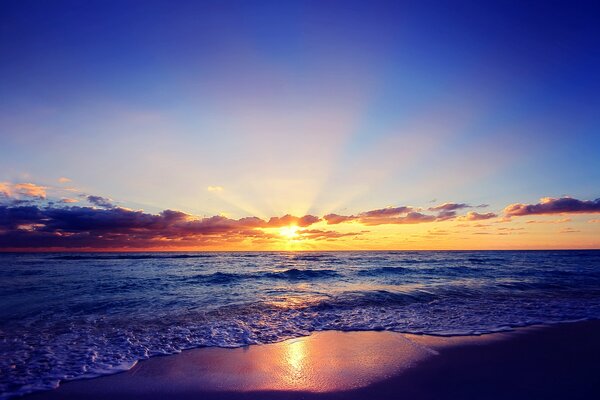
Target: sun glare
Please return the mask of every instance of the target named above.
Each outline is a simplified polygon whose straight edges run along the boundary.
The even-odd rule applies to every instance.
[[[299,227],[297,226],[287,226],[285,227],[281,227],[279,230],[279,235],[289,240],[291,240],[299,237],[299,232],[298,234]]]

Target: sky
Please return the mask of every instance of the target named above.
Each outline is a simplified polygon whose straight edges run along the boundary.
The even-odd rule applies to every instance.
[[[600,7],[597,2],[539,1],[189,1],[6,1],[0,7],[0,250],[264,250],[600,248]]]

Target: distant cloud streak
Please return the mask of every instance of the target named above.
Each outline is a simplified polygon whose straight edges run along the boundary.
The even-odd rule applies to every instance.
[[[470,208],[471,206],[465,203],[445,203],[440,205],[432,207],[429,208],[430,211],[455,211],[457,210],[466,208]]]

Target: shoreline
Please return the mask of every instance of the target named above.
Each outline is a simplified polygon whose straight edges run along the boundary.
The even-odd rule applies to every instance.
[[[511,331],[469,336],[441,336],[404,334],[385,331],[320,331],[307,336],[276,343],[228,349],[212,347],[185,350],[178,354],[155,357],[141,361],[128,371],[106,376],[63,382],[57,389],[29,394],[19,397],[27,400],[100,398],[125,399],[193,398],[212,399],[249,399],[253,398],[284,399],[390,398],[401,393],[413,399],[456,398],[590,398],[600,395],[600,379],[596,378],[596,360],[600,359],[600,320],[517,328]]]

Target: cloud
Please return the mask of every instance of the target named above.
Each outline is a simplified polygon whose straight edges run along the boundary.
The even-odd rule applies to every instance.
[[[221,186],[208,186],[207,189],[210,192],[220,192],[224,190],[225,189]]]
[[[432,230],[428,230],[425,236],[444,236],[452,234],[453,232],[447,230],[439,229],[430,229]]]
[[[96,206],[104,208],[112,208],[116,207],[112,203],[110,199],[104,197],[92,195],[88,195],[87,198],[88,202]]]
[[[443,221],[447,220],[452,219],[455,217],[456,217],[456,211],[442,211],[439,213],[438,214],[436,219],[439,221]]]
[[[485,220],[497,217],[497,214],[493,213],[494,212],[484,213],[479,213],[472,211],[470,211],[465,215],[458,218],[461,221],[476,221]]]
[[[326,224],[333,225],[338,224],[346,222],[350,222],[356,220],[356,216],[347,216],[335,214],[328,214],[323,217],[323,219],[328,223]]]
[[[72,181],[71,179],[64,177],[60,177],[58,180],[59,183],[68,183]]]
[[[576,233],[581,231],[572,228],[570,227],[566,227],[568,228],[564,228],[560,230],[559,229],[559,233]]]
[[[181,211],[165,210],[157,214],[120,207],[108,198],[95,195],[79,194],[79,198],[67,198],[52,200],[46,199],[46,187],[30,183],[0,183],[0,193],[9,199],[0,205],[0,249],[117,249],[190,248],[208,245],[221,246],[231,243],[277,243],[283,239],[277,231],[280,227],[298,226],[298,240],[335,240],[347,237],[351,238],[364,237],[366,231],[354,232],[339,232],[334,230],[318,229],[325,224],[330,225],[352,223],[368,226],[430,223],[450,220],[470,222],[494,219],[486,225],[467,223],[458,225],[485,229],[496,223],[509,221],[513,216],[571,213],[600,213],[600,199],[593,201],[583,201],[566,197],[559,199],[545,198],[538,204],[513,204],[507,207],[501,220],[495,212],[479,213],[471,210],[462,215],[460,211],[472,207],[466,203],[445,203],[425,209],[409,206],[388,207],[359,212],[350,215],[328,214],[322,217],[311,215],[297,216],[289,214],[264,219],[253,216],[236,219],[222,215],[201,218]],[[499,228],[491,234],[499,235],[516,234],[524,228]],[[440,237],[457,232],[434,229],[428,232],[428,238]],[[548,221],[526,221],[530,223],[557,223],[570,222],[570,217]],[[565,228],[560,233],[575,232],[570,228]],[[77,205],[78,200],[87,201],[82,205]],[[589,223],[596,223],[600,220],[594,219]]]
[[[528,224],[557,224],[569,222],[571,221],[571,218],[561,218],[563,219],[553,220],[529,220],[525,222]]]
[[[409,212],[404,216],[394,217],[366,218],[362,218],[358,220],[365,225],[370,226],[388,224],[415,224],[434,221],[438,218],[436,216],[428,215],[423,214],[419,212]]]
[[[46,198],[46,187],[37,185],[32,183],[22,183],[13,185],[13,189],[17,194],[29,197],[34,197],[44,199]]]
[[[526,204],[518,203],[509,205],[504,209],[504,213],[508,216],[542,215],[550,214],[588,213],[600,213],[600,199],[592,200],[580,200],[569,197],[565,197],[561,198],[542,198],[538,204]]]
[[[298,232],[302,237],[314,240],[327,240],[336,239],[344,237],[357,236],[364,234],[367,231],[357,232],[353,232],[343,233],[335,231],[329,230],[322,230],[314,229],[312,230],[305,230]]]
[[[9,184],[5,182],[0,182],[0,195],[4,196],[5,197],[9,197],[11,192]]]
[[[238,242],[248,239],[273,238],[273,235],[261,229],[283,226],[290,224],[306,227],[320,220],[310,215],[299,217],[288,215],[272,218],[268,221],[255,217],[232,219],[222,216],[199,218],[183,212],[166,209],[157,215],[110,205],[112,207],[66,206],[60,207],[49,205],[43,207],[39,205],[0,206],[0,248],[107,248],[137,248],[199,246],[205,244],[221,244],[225,242]],[[306,238],[323,239],[330,239],[350,235],[324,231],[307,231]],[[97,204],[104,204],[103,200],[93,199]]]
[[[378,218],[395,217],[412,211],[413,209],[412,207],[404,206],[398,207],[390,207],[368,211],[359,214],[359,217],[364,219],[367,218]]]
[[[591,219],[593,220],[589,220],[588,223],[600,223],[600,219]]]
[[[429,208],[429,211],[440,211],[445,212],[454,211],[466,208],[470,208],[471,206],[467,204],[463,203],[443,203],[443,204]]]
[[[271,217],[265,226],[270,227],[281,227],[293,225],[301,227],[307,227],[321,220],[320,218],[310,215],[306,215],[302,217],[296,217],[288,214],[282,217]]]
[[[38,185],[31,183],[18,183],[14,184],[6,182],[2,182],[0,185],[0,194],[6,197],[26,197],[42,199],[46,199],[46,191],[47,187]]]
[[[364,225],[371,226],[390,224],[415,224],[429,222],[446,220],[455,216],[453,211],[442,212],[437,216],[424,214],[415,210],[415,208],[407,206],[401,206],[399,207],[390,207],[363,212],[355,215],[351,215],[347,216],[335,214],[328,214],[323,217],[327,224],[332,225],[349,222],[357,222]]]

